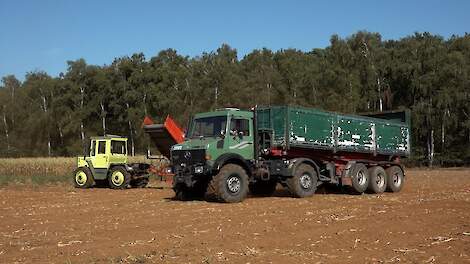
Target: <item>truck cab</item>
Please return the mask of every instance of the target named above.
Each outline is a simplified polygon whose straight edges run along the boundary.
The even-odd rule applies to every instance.
[[[188,131],[184,142],[174,145],[171,149],[171,160],[173,173],[175,174],[174,183],[174,188],[177,194],[181,196],[195,192],[200,194],[205,191],[205,185],[211,182],[211,177],[218,173],[226,163],[230,163],[237,167],[237,171],[244,170],[246,175],[251,174],[251,166],[254,161],[254,138],[253,115],[253,111],[244,111],[234,108],[224,108],[216,111],[196,114],[189,123]],[[230,193],[237,193],[241,188],[240,184],[244,184],[241,179],[232,179]],[[245,175],[239,177],[245,177]]]

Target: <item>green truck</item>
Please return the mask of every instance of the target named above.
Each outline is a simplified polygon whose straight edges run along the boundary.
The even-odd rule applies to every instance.
[[[405,172],[399,160],[410,155],[410,120],[408,111],[384,112],[375,114],[355,115],[347,115],[310,108],[283,106],[256,107],[248,111],[231,108],[220,109],[216,111],[196,114],[190,121],[184,140],[161,153],[168,153],[171,164],[169,169],[174,174],[173,187],[177,198],[184,200],[199,197],[222,202],[239,202],[245,199],[249,191],[255,195],[269,196],[274,192],[278,183],[287,188],[294,197],[308,197],[313,195],[320,184],[327,183],[346,186],[357,193],[381,193],[385,191],[398,192],[403,187]],[[147,125],[143,128],[154,139],[161,139],[161,125]],[[153,140],[157,145],[159,140]]]

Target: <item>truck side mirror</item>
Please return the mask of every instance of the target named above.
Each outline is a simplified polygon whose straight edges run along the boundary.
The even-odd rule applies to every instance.
[[[220,132],[220,136],[223,140],[225,137],[225,130],[221,130]]]

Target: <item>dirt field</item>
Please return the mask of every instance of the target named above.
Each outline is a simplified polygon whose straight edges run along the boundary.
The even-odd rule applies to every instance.
[[[252,197],[240,204],[218,204],[201,201],[183,202],[172,200],[173,192],[169,189],[148,188],[117,191],[106,189],[80,190],[62,186],[46,187],[7,187],[0,189],[0,263],[220,263],[387,263],[391,262],[418,263],[470,263],[470,170],[409,170],[404,189],[399,194],[367,195],[350,195],[321,190],[314,197],[306,199],[293,199],[280,188],[275,197],[261,198]]]

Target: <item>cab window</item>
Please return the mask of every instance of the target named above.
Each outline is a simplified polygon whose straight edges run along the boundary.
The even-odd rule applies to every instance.
[[[111,142],[111,153],[114,154],[126,154],[126,146],[125,141],[121,141],[113,140]]]
[[[249,126],[249,120],[245,119],[232,119],[231,121],[231,125],[230,130],[234,132],[242,132],[244,136],[248,136],[250,135]]]
[[[96,141],[94,140],[91,141],[90,152],[90,156],[95,156]]]
[[[98,154],[105,154],[106,146],[106,141],[98,141]]]

